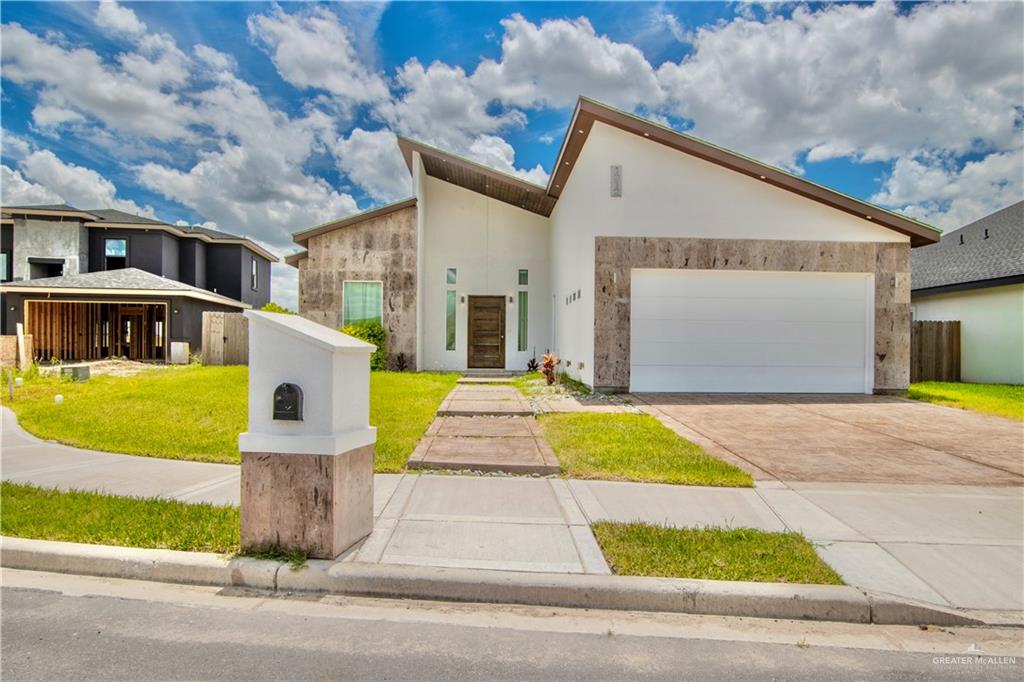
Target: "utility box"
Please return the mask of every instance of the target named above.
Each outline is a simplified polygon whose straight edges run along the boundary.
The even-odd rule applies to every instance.
[[[188,364],[190,360],[190,346],[189,342],[174,341],[170,343],[170,352],[168,360],[169,364]]]
[[[373,457],[377,430],[369,425],[369,361],[375,346],[298,316],[247,310],[244,314],[249,321],[249,430],[238,437],[242,460],[241,539],[243,548],[279,547],[285,549],[299,549],[316,558],[334,558],[373,531]]]

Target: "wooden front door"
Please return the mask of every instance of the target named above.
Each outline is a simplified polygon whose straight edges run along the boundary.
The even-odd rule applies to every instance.
[[[470,296],[468,315],[468,368],[496,368],[503,369],[505,365],[505,298],[501,296]]]

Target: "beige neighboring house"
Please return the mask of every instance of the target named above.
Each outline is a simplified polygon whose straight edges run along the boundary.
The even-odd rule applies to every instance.
[[[864,393],[904,390],[909,382],[911,248],[938,242],[938,230],[679,132],[581,97],[546,185],[533,184],[414,140],[398,139],[411,177],[409,199],[294,234],[305,250],[286,259],[299,269],[299,313],[334,327],[354,319],[379,319],[390,332],[390,355],[403,354],[410,368],[422,370],[523,370],[529,360],[551,350],[562,359],[562,369],[589,386],[606,391]]]
[[[941,243],[913,251],[912,311],[915,320],[959,320],[961,324],[961,378],[963,382],[1024,384],[1024,202],[1019,202],[942,236]]]

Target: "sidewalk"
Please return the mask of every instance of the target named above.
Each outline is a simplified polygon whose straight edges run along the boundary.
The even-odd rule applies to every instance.
[[[578,480],[399,474],[375,476],[375,532],[345,562],[372,562],[456,568],[500,568],[520,571],[605,574],[609,571],[588,526],[596,520],[644,521],[682,526],[752,527],[771,531],[798,530],[815,542],[822,557],[853,586],[936,604],[975,609],[1024,610],[1023,491],[1019,488],[981,488],[961,486],[762,482],[753,490]],[[11,412],[4,407],[0,460],[3,479],[50,487],[102,490],[113,494],[170,497],[191,502],[238,503],[238,468],[232,465],[208,464],[91,452],[40,441],[20,430]]]

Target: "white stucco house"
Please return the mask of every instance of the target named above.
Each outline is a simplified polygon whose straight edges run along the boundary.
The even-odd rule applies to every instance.
[[[708,143],[581,97],[546,186],[535,185],[414,140],[398,140],[410,172],[411,195],[408,199],[296,233],[293,238],[305,250],[286,259],[300,272],[299,313],[333,327],[360,319],[379,319],[388,330],[392,362],[420,370],[523,370],[530,359],[550,350],[562,358],[562,369],[589,386],[608,391],[783,392],[877,392],[905,390],[909,380],[910,248],[938,242],[938,230]]]
[[[1024,384],[1024,202],[1019,202],[942,236],[940,243],[913,252],[912,313],[915,320],[960,320],[961,345],[961,379],[966,382]]]

